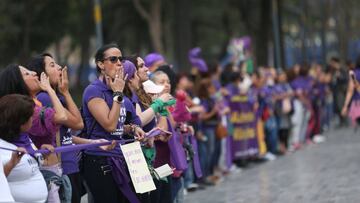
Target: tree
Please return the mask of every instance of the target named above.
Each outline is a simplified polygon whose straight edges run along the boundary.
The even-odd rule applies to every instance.
[[[137,11],[140,15],[148,24],[149,29],[149,33],[151,38],[152,45],[156,52],[163,53],[164,53],[164,48],[162,38],[162,29],[161,12],[162,14],[161,7],[161,0],[155,0],[151,1],[151,5],[148,7],[150,7],[148,12],[141,3],[140,0],[132,0],[135,7]]]

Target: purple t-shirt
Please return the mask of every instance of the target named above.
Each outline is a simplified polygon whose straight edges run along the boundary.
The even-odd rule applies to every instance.
[[[77,159],[76,156],[77,158],[78,151],[73,151],[71,152],[61,153],[61,157],[63,172],[65,174],[70,174],[78,172],[79,170]],[[61,124],[60,129],[60,136],[61,146],[73,145],[72,138],[72,136],[69,128]],[[46,92],[42,92],[37,95],[37,99],[41,102],[43,106],[51,107],[53,106],[51,100],[50,96]],[[61,95],[59,94],[57,95],[62,104],[66,109],[67,106],[65,100],[65,98]]]
[[[113,140],[123,140],[124,124],[127,114],[127,110],[126,108],[130,109],[130,108],[134,109],[131,102],[128,98],[124,97],[124,102],[121,106],[120,111],[120,115],[117,126],[115,131],[111,132],[107,132],[100,124],[95,121],[95,125],[90,134],[90,129],[94,121],[94,118],[89,110],[87,105],[90,100],[94,98],[99,98],[104,99],[110,109],[113,103],[113,93],[104,82],[98,79],[88,85],[83,94],[83,117],[85,124],[87,127],[87,132],[90,139],[105,139],[110,141]],[[122,153],[118,144],[115,149],[110,151],[105,151],[98,148],[89,149],[85,151],[88,154],[102,156],[118,156],[122,157]],[[137,120],[134,118],[130,120]]]

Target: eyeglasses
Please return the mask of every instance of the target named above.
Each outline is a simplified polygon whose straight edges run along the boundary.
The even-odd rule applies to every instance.
[[[112,63],[114,64],[117,63],[118,59],[121,63],[122,62],[125,60],[125,57],[121,56],[109,56],[111,57],[104,58],[103,61],[108,60]]]

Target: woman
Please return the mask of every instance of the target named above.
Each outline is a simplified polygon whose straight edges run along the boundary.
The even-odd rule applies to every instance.
[[[84,177],[89,188],[93,196],[95,202],[127,202],[127,200],[134,202],[139,202],[131,186],[130,179],[128,176],[125,161],[119,146],[115,141],[122,142],[126,135],[132,134],[138,139],[143,139],[144,133],[138,125],[123,125],[128,118],[126,110],[132,106],[131,102],[123,95],[123,90],[128,76],[124,75],[122,54],[118,46],[114,44],[109,44],[102,47],[96,52],[95,61],[99,75],[98,79],[91,83],[85,90],[83,96],[83,108],[84,118],[87,128],[87,133],[90,139],[104,139],[113,141],[113,149],[109,151],[103,151],[100,149],[89,149],[85,151],[84,160]],[[131,121],[135,120],[131,117]]]
[[[25,148],[19,148],[12,143],[19,138],[21,132],[25,132],[29,130],[32,124],[32,117],[34,110],[34,102],[30,97],[17,94],[12,94],[1,97],[0,102],[0,147],[16,150],[19,152],[14,152],[0,149],[0,155],[4,166],[4,170],[13,197],[16,202],[45,202],[48,194],[47,187],[36,160],[26,152]]]
[[[67,117],[65,110],[61,104],[55,92],[51,87],[49,79],[45,73],[41,73],[41,77],[40,82],[36,73],[16,64],[8,65],[1,73],[0,78],[1,89],[0,90],[0,97],[7,94],[18,93],[32,97],[35,103],[32,126],[26,133],[22,133],[20,137],[14,143],[15,145],[25,147],[28,152],[34,151],[39,148],[46,148],[52,151],[56,145],[56,135],[58,131],[58,125],[66,121]],[[62,178],[62,170],[59,157],[55,154],[52,153],[43,157],[45,158],[41,165],[41,169],[43,173],[47,178],[49,189],[48,202],[60,202],[60,198],[66,201],[70,199],[69,195],[70,191],[70,187],[63,187],[63,192],[59,195],[60,186],[67,186],[67,184],[56,184],[49,180],[53,178]],[[42,90],[47,92],[50,96],[53,107],[43,107],[41,103],[36,99],[36,95]],[[62,179],[67,183],[68,179]]]
[[[349,71],[349,79],[347,91],[344,105],[341,112],[342,116],[346,116],[347,115],[351,118],[352,124],[353,125],[359,125],[360,123],[360,82],[359,84],[360,78],[360,57],[358,57],[357,60],[356,66],[354,70]]]
[[[140,117],[142,126],[145,132],[148,132],[157,127],[167,130],[166,116],[160,114],[162,110],[164,110],[167,101],[172,98],[170,94],[166,93],[162,94],[158,99],[162,101],[158,103],[152,101],[152,97],[146,93],[142,86],[142,82],[148,81],[147,68],[144,64],[143,60],[139,57],[130,58],[131,62],[127,60],[123,63],[124,67],[124,71],[128,76],[124,92],[126,96],[130,99],[136,109],[136,114]],[[154,138],[150,138],[147,143],[147,144],[142,147],[143,152],[149,167],[154,167],[155,150],[154,146]],[[152,202],[151,198],[158,193],[155,191],[153,191],[149,194],[143,194],[139,197],[143,203],[148,202]],[[164,137],[156,137],[166,142],[169,138],[168,136]],[[162,88],[163,90],[164,86],[157,86]],[[157,92],[158,95],[162,92]],[[150,92],[155,93],[154,90]],[[156,178],[154,181],[157,182]]]
[[[61,103],[65,108],[65,112],[68,118],[62,123],[60,123],[60,141],[62,146],[71,145],[74,143],[87,143],[84,138],[72,137],[70,130],[80,130],[84,127],[81,115],[69,91],[69,84],[67,72],[67,67],[62,68],[61,66],[57,64],[52,55],[45,53],[31,59],[27,64],[27,68],[35,72],[39,76],[43,71],[48,76],[51,85],[57,93],[57,97],[60,99]],[[77,155],[78,151],[74,151],[61,154],[61,163],[63,170],[63,174],[68,176],[70,180],[72,188],[72,193],[71,198],[73,203],[81,201],[82,192],[81,191],[82,184],[77,161]],[[43,106],[52,106],[50,95],[46,92],[42,91],[36,96]]]
[[[158,188],[162,188],[158,192],[157,197],[162,202],[183,202],[183,193],[184,186],[183,173],[188,167],[182,140],[184,139],[180,135],[175,129],[177,125],[173,118],[169,107],[165,110],[169,112],[168,118],[166,119],[167,125],[167,129],[172,132],[172,136],[167,144],[161,141],[155,142],[156,154],[154,163],[154,167],[158,167],[165,164],[169,164],[176,169],[173,173],[172,178],[168,178],[169,183],[161,182]],[[172,88],[170,78],[167,73],[163,72],[158,70],[151,75],[151,79],[155,84],[160,85],[165,87],[162,93],[170,93]],[[161,197],[165,196],[168,197],[170,191],[170,201],[163,200]],[[172,71],[168,69],[169,72]]]
[[[291,88],[289,83],[287,81],[287,77],[285,72],[280,72],[278,75],[277,80],[277,84],[275,87],[276,94],[275,113],[277,117],[278,128],[278,132],[280,144],[279,149],[282,154],[285,154],[289,146],[288,145],[289,138],[291,127],[291,112],[292,110],[291,103],[293,92]]]

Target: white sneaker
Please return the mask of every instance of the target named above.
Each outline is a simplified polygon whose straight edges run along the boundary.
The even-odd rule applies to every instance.
[[[199,185],[195,183],[191,183],[187,188],[188,189],[196,189],[200,186]]]
[[[276,156],[270,152],[267,152],[264,157],[266,160],[272,161],[276,160]]]
[[[188,193],[187,189],[184,188],[183,193],[184,196],[188,195]]]
[[[230,167],[229,172],[234,173],[239,173],[243,170],[242,169],[238,167],[234,164]]]
[[[313,138],[313,142],[316,143],[322,143],[326,141],[326,140],[325,136],[318,134],[319,135],[315,135]]]

